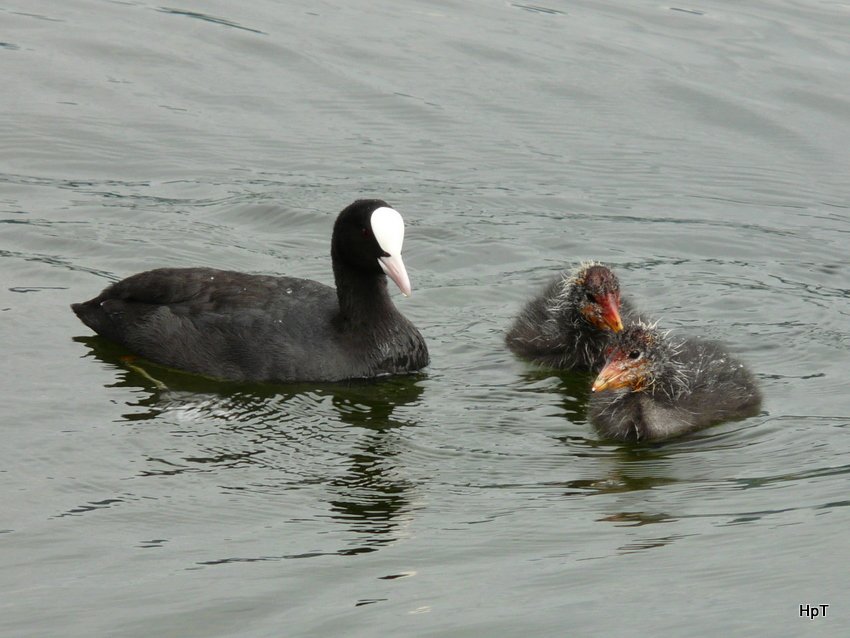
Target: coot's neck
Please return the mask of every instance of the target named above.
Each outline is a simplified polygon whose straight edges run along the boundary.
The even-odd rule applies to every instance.
[[[690,385],[689,380],[691,374],[684,362],[680,360],[677,351],[664,353],[662,364],[658,365],[652,381],[647,389],[655,399],[663,402],[674,401],[689,390]]]
[[[580,297],[584,294],[572,283],[566,293],[566,300],[564,304],[563,319],[573,330],[591,333],[599,329],[592,325],[582,313],[580,308],[581,302]]]
[[[572,298],[572,291],[564,289],[563,281],[559,281],[552,286],[546,294],[546,311],[549,317],[550,325],[558,331],[571,330],[576,330],[579,326],[581,322],[581,316]]]
[[[583,342],[588,344],[588,348],[592,344],[597,347],[602,347],[602,345],[609,341],[613,334],[594,325],[584,316],[576,304],[571,303],[566,311],[562,320],[574,334],[577,342]]]
[[[378,326],[385,320],[395,316],[397,311],[389,296],[386,276],[382,273],[372,273],[356,270],[333,263],[334,274],[340,311],[340,319],[347,324],[368,325]]]

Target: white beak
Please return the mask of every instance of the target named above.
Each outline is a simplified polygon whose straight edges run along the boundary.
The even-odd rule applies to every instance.
[[[378,263],[384,272],[398,287],[404,296],[410,296],[412,292],[408,275],[400,254],[378,258]]]

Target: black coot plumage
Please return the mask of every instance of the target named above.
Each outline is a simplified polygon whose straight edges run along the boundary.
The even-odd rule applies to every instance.
[[[761,403],[761,396],[753,376],[743,364],[734,358],[717,342],[688,338],[674,338],[652,326],[639,322],[625,328],[616,338],[608,353],[606,363],[593,385],[588,410],[589,419],[604,437],[623,440],[655,440],[673,437],[724,421],[744,418],[758,413]]]
[[[623,318],[630,322],[638,317],[628,300],[621,300],[619,281],[610,268],[597,262],[584,262],[572,271],[560,273],[544,289],[542,293],[527,303],[506,335],[506,343],[514,353],[544,366],[575,371],[598,371],[604,362],[604,352],[613,334],[623,329]]]
[[[394,306],[387,291],[387,274],[407,296],[411,287],[401,255],[405,227],[400,214],[382,200],[357,200],[342,211],[336,220],[330,245],[336,289],[308,279],[257,275],[206,268],[163,268],[137,274],[111,285],[91,301],[72,305],[72,309],[83,322],[99,334],[126,347],[129,351],[163,365],[222,379],[240,381],[335,381],[411,372],[425,367],[430,360],[423,336]]]

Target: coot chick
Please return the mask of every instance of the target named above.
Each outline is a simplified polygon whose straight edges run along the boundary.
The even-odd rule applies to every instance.
[[[538,364],[554,368],[579,371],[599,371],[605,359],[604,352],[613,334],[623,329],[622,315],[629,321],[638,317],[628,300],[621,300],[619,281],[611,269],[597,262],[586,262],[569,272],[562,272],[545,287],[542,293],[527,303],[506,335],[506,343],[513,352]]]
[[[336,220],[331,241],[331,257],[336,289],[311,280],[297,278],[257,275],[206,268],[163,268],[136,274],[111,285],[91,301],[72,305],[72,309],[83,322],[99,334],[156,363],[224,380],[285,382],[302,381],[335,381],[417,371],[429,363],[428,349],[420,332],[394,307],[387,290],[388,275],[406,296],[412,292],[401,254],[405,226],[399,213],[382,200],[357,200],[342,211]]]
[[[588,410],[589,419],[604,437],[623,440],[655,440],[673,437],[724,421],[743,418],[757,413],[761,404],[761,396],[753,376],[741,362],[735,359],[717,342],[688,338],[675,338],[661,332],[655,327],[639,322],[629,326],[617,336],[608,353],[606,363],[593,385]]]

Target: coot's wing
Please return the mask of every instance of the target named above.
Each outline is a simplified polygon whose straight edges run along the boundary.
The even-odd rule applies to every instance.
[[[725,347],[718,342],[692,339],[685,342],[681,356],[685,357],[691,370],[690,391],[681,401],[681,407],[694,414],[696,422],[700,427],[723,421],[744,418],[758,413],[761,403],[761,395],[754,377],[744,364],[729,354]]]
[[[561,340],[552,310],[553,304],[563,285],[564,274],[559,274],[548,283],[542,292],[527,302],[509,329],[505,337],[508,347],[517,354],[542,364],[555,364],[561,359],[563,350],[568,345]]]
[[[123,345],[135,353],[164,365],[221,378],[237,380],[264,380],[287,363],[303,369],[308,353],[304,343],[326,344],[329,338],[328,329],[337,302],[334,289],[316,282],[302,279],[264,276],[202,268],[158,269],[137,274],[115,283],[93,300],[71,306],[80,319],[99,334]]]

